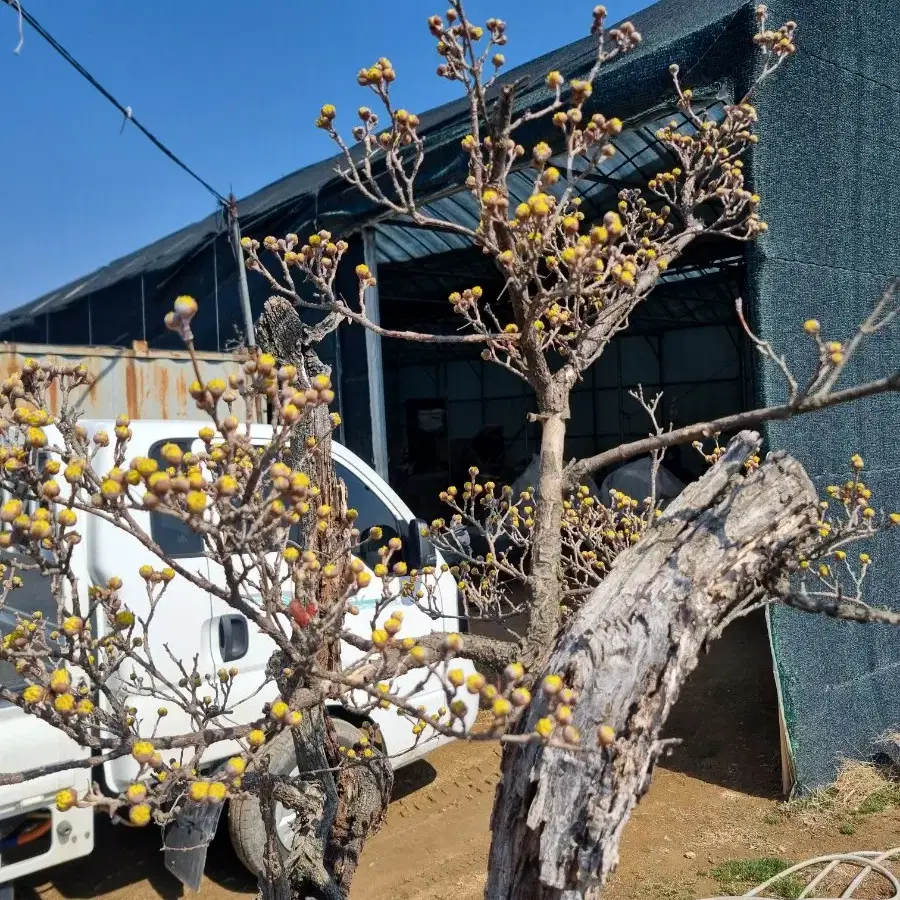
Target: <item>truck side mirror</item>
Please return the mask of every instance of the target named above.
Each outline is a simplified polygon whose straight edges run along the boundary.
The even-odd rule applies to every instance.
[[[428,535],[428,524],[422,519],[416,518],[409,523],[405,549],[408,568],[420,571],[425,567],[432,567],[437,565],[437,553],[433,543]]]

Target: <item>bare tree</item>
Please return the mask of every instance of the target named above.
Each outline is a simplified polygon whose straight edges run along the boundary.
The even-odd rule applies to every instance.
[[[202,430],[203,452],[168,451],[165,469],[144,458],[128,460],[129,422],[89,439],[67,399],[86,373],[30,363],[4,383],[3,487],[39,504],[30,514],[17,499],[3,506],[0,545],[15,550],[3,573],[4,601],[27,570],[51,579],[61,627],[50,634],[23,617],[0,650],[30,682],[21,694],[0,688],[0,696],[59,728],[92,752],[86,766],[131,753],[142,773],[122,797],[61,791],[59,805],[94,804],[135,825],[170,821],[191,803],[251,800],[266,825],[267,847],[259,885],[263,897],[346,897],[363,841],[382,816],[390,788],[390,767],[372,739],[340,753],[324,704],[336,699],[363,714],[375,704],[392,706],[414,723],[413,732],[503,741],[503,776],[496,800],[486,896],[492,899],[596,897],[616,863],[620,833],[667,743],[659,735],[701,648],[736,618],[774,601],[844,619],[898,624],[900,615],[866,605],[862,592],[871,557],[848,548],[900,522],[900,515],[879,510],[861,476],[863,459],[851,457],[851,477],[821,502],[799,463],[781,453],[761,458],[757,425],[900,389],[900,371],[861,385],[838,387],[840,378],[869,335],[889,325],[899,310],[892,286],[849,340],[827,341],[817,320],[797,324],[816,351],[816,366],[803,377],[739,318],[757,349],[786,378],[786,403],[676,429],[658,420],[658,399],[637,395],[651,419],[647,438],[589,458],[565,462],[564,449],[571,391],[651,293],[662,273],[702,235],[749,241],[765,230],[758,198],[745,183],[743,156],[755,141],[753,92],[794,53],[795,22],[769,29],[764,6],[757,11],[760,64],[753,88],[716,119],[696,107],[672,66],[675,102],[689,127],[663,127],[656,136],[672,153],[672,166],[641,189],[626,189],[600,222],[585,219],[577,186],[612,155],[622,121],[584,112],[601,65],[641,43],[631,23],[607,30],[603,6],[593,10],[596,62],[587,78],[567,82],[560,72],[547,73],[553,96],[544,108],[516,115],[515,85],[498,79],[507,25],[496,18],[478,27],[453,0],[446,14],[427,21],[441,58],[438,76],[461,83],[469,102],[471,129],[462,142],[481,222],[474,230],[423,211],[414,189],[426,152],[417,117],[393,103],[394,66],[384,57],[358,75],[381,109],[360,108],[352,148],[337,132],[335,107],[325,105],[318,121],[344,152],[340,174],[374,203],[419,225],[454,230],[493,259],[504,279],[503,301],[488,302],[480,286],[463,284],[450,297],[462,334],[394,332],[369,319],[366,302],[374,274],[359,264],[357,296],[340,297],[334,279],[349,245],[328,233],[243,240],[248,267],[266,279],[272,292],[260,325],[266,353],[249,353],[231,384],[198,376],[192,392],[211,425]],[[535,394],[542,431],[539,482],[518,495],[470,470],[470,480],[441,494],[450,514],[425,530],[435,544],[461,561],[453,569],[467,617],[504,624],[526,611],[528,627],[509,642],[440,632],[405,638],[400,617],[374,618],[364,639],[343,624],[368,576],[354,555],[363,539],[382,542],[382,534],[360,535],[330,459],[332,386],[315,346],[344,324],[411,341],[478,344],[484,357],[524,380]],[[225,725],[232,672],[205,673],[197,660],[181,662],[184,678],[172,683],[154,663],[148,625],[174,580],[185,578],[245,615],[277,647],[270,668],[283,699],[266,706],[253,726]],[[78,583],[69,563],[79,514],[109,521],[158,555],[161,567],[144,570],[150,614],[142,618],[120,605],[121,579],[90,587]],[[666,509],[657,497],[595,496],[584,481],[600,467],[650,453],[654,477],[667,448],[694,442],[711,469]],[[176,518],[198,533],[221,578],[207,579],[169,559],[132,515],[149,508]],[[438,621],[437,566],[410,571],[395,539],[384,543],[373,575],[382,581],[382,611],[399,591]],[[133,715],[116,687],[125,676],[136,694],[160,698],[186,712],[191,728],[175,736]],[[436,717],[424,717],[395,681],[413,669],[442,683],[448,706]],[[287,860],[276,850],[275,802],[297,809],[311,825]],[[292,733],[300,776],[292,780],[267,772],[267,749],[285,732]],[[261,396],[272,408],[273,438],[259,453],[237,408],[250,410]],[[241,740],[243,749],[218,773],[201,777],[194,772],[205,749],[224,738]],[[559,139],[525,150],[515,132],[539,117],[552,122]],[[193,300],[181,296],[167,320],[192,350]],[[511,209],[509,179],[528,161],[535,178],[530,198]],[[479,696],[489,728],[465,732],[465,694]],[[451,666],[459,655],[501,675],[500,687]],[[479,531],[490,550],[476,557],[458,537],[460,524]],[[99,472],[92,462],[107,443],[114,447],[114,468]],[[63,411],[53,420],[47,411],[50,386],[63,391]],[[340,662],[340,640],[362,654],[351,666]],[[0,784],[45,775],[44,770],[0,775]],[[92,616],[105,622],[100,639],[92,635]],[[295,278],[313,285],[314,296],[302,294]],[[566,177],[552,162],[562,147]]]

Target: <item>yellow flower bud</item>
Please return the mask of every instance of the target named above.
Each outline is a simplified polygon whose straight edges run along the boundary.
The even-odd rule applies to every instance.
[[[597,734],[600,745],[604,747],[609,747],[615,742],[616,734],[613,727],[607,724],[603,724],[597,728]]]
[[[444,645],[447,650],[451,652],[457,653],[461,651],[463,647],[463,640],[460,634],[454,633],[448,633],[444,639]]]
[[[138,741],[133,745],[131,753],[133,758],[139,763],[144,764],[150,762],[155,752],[153,744],[148,741]]]
[[[531,694],[529,690],[523,687],[519,687],[512,691],[510,695],[510,700],[515,706],[522,707],[527,706],[531,701]]]
[[[469,693],[475,695],[479,694],[484,687],[486,682],[484,676],[479,673],[474,673],[466,678],[466,688]]]
[[[535,731],[542,739],[549,739],[553,732],[555,727],[553,720],[547,717],[543,717],[536,722]]]
[[[129,819],[131,823],[137,827],[143,827],[150,823],[151,815],[151,809],[149,805],[142,803],[131,807],[129,811]]]
[[[62,626],[62,630],[67,636],[72,637],[80,633],[84,626],[83,620],[77,616],[72,616],[64,619]]]
[[[52,691],[59,694],[67,692],[71,686],[71,677],[66,669],[55,669],[51,675],[49,684]]]
[[[38,685],[31,685],[22,692],[22,697],[25,702],[31,704],[36,704],[42,702],[46,697],[46,690],[42,687]]]
[[[374,630],[372,633],[372,643],[377,648],[382,648],[386,646],[389,640],[389,635],[387,631],[379,628]]]
[[[133,804],[142,802],[147,797],[147,789],[144,784],[136,783],[129,786],[126,791],[126,797],[129,802]]]
[[[552,674],[545,677],[543,684],[544,692],[551,696],[558,693],[563,688],[563,679],[557,674]]]
[[[207,496],[203,491],[193,490],[187,494],[186,501],[186,505],[189,511],[194,514],[200,514],[205,510],[207,503]]]
[[[135,623],[135,618],[134,613],[129,610],[121,610],[115,614],[114,621],[115,627],[119,630],[124,630],[132,627]]]
[[[191,783],[189,790],[189,795],[192,800],[196,802],[202,802],[206,800],[209,792],[209,783],[204,781],[196,781]]]
[[[76,804],[78,799],[75,790],[71,788],[66,788],[57,792],[56,797],[56,806],[59,811],[65,812],[73,808]]]
[[[229,759],[225,768],[228,774],[234,777],[242,775],[246,768],[246,761],[241,757],[234,757]]]
[[[195,299],[188,295],[182,295],[177,297],[174,303],[174,311],[184,320],[188,321],[198,312],[198,305]]]

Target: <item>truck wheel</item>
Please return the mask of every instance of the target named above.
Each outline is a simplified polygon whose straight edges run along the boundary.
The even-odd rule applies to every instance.
[[[266,837],[258,797],[248,796],[233,800],[229,805],[228,818],[229,835],[236,854],[244,866],[254,875],[258,875],[262,870]],[[267,754],[270,762],[269,769],[272,773],[290,777],[298,773],[293,739],[290,730],[285,730],[270,743]],[[277,803],[276,808],[276,824],[282,856],[286,857],[292,846],[293,834],[291,826],[295,815]],[[361,733],[357,727],[344,719],[333,717],[332,721],[342,746],[352,746],[359,740]]]

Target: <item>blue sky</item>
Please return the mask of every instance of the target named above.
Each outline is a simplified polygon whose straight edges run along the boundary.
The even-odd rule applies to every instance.
[[[458,88],[434,76],[437,59],[424,20],[445,4],[408,0],[372,4],[371,0],[270,0],[264,4],[234,0],[87,0],[77,3],[48,0],[25,0],[26,9],[80,62],[168,146],[220,192],[241,197],[294,170],[333,153],[333,144],[311,125],[322,103],[331,102],[348,113],[369,100],[355,82],[355,71],[382,55],[389,56],[399,72],[395,95],[409,110],[420,111],[458,96]],[[0,168],[0,311],[15,307],[200,218],[214,210],[214,199],[131,127],[121,130],[122,116],[26,24],[23,50],[16,56],[17,24],[15,12],[0,2],[0,81],[4,86],[2,117],[3,164]],[[594,3],[589,0],[566,0],[549,4],[532,0],[469,0],[467,8],[473,21],[497,15],[509,22],[508,67],[586,35]],[[649,4],[643,0],[606,0],[613,22]]]

